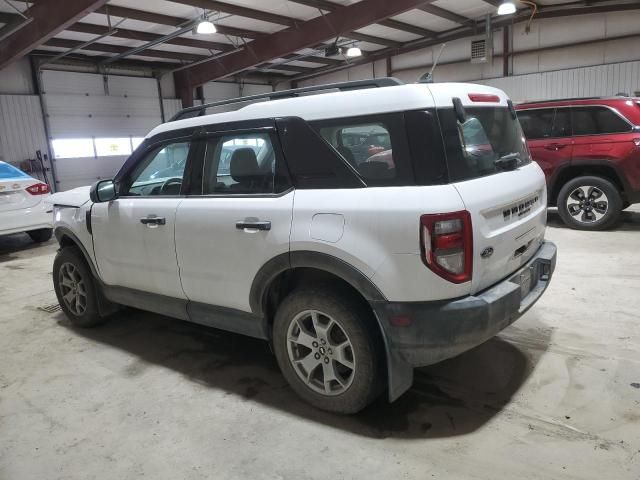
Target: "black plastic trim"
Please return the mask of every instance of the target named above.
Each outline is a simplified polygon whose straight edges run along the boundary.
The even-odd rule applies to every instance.
[[[137,308],[159,314],[164,315],[183,320],[190,320],[187,311],[187,300],[170,297],[118,286],[104,285],[103,283],[102,288],[104,294],[107,299],[115,303]]]
[[[189,317],[189,321],[207,326],[266,340],[269,340],[269,332],[263,316],[245,312],[239,310],[195,302],[187,302],[187,312]]]
[[[264,315],[265,309],[266,294],[273,280],[280,274],[290,269],[299,268],[313,268],[333,274],[350,284],[368,301],[386,301],[386,298],[370,279],[360,271],[339,258],[327,254],[310,251],[293,251],[289,253],[280,254],[264,264],[259,270],[254,278],[250,291],[250,304],[252,312],[257,315]]]
[[[88,253],[84,245],[79,239],[69,228],[63,227],[55,227],[54,234],[59,244],[62,246],[62,240],[65,236],[70,238],[80,249],[86,260],[94,277],[99,280],[99,275],[90,255]]]

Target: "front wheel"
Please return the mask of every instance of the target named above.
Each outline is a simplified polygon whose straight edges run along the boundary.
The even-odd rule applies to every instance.
[[[348,297],[328,289],[306,290],[293,291],[279,306],[274,323],[273,340],[275,353],[282,372],[293,389],[305,400],[318,408],[336,413],[351,414],[362,410],[381,393],[383,386],[384,359],[377,329],[368,312],[359,303]]]
[[[583,176],[571,180],[562,187],[558,195],[557,205],[559,214],[565,224],[574,229],[589,230],[604,230],[614,225],[620,217],[623,203],[619,190],[614,184],[605,178],[594,176]]]
[[[54,289],[60,306],[73,325],[79,327],[92,327],[104,323],[105,319],[99,314],[96,285],[94,278],[80,251],[77,247],[65,247],[60,250],[54,259],[53,272]]]

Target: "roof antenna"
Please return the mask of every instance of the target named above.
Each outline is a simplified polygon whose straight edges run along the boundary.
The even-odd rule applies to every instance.
[[[434,83],[433,78],[433,74],[436,68],[443,51],[446,46],[446,43],[443,43],[441,46],[430,71],[424,74],[419,78],[417,83]]]

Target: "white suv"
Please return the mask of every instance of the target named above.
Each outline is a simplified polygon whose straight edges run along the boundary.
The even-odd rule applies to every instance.
[[[358,412],[386,389],[392,402],[412,385],[413,369],[452,357],[489,339],[524,313],[544,293],[555,267],[556,247],[544,239],[547,203],[544,174],[530,158],[513,106],[502,91],[474,84],[403,84],[391,78],[286,91],[196,107],[182,111],[178,119],[155,128],[112,180],[52,196],[55,207],[55,234],[61,247],[54,263],[53,280],[61,307],[75,326],[96,326],[122,304],[271,341],[281,370],[296,392],[318,408],[345,413]],[[241,101],[251,103],[235,111],[206,115],[209,108]]]

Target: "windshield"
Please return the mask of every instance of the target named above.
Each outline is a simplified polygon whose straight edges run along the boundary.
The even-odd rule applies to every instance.
[[[466,118],[464,123],[457,122],[457,132],[461,147],[456,154],[452,155],[450,150],[447,160],[451,181],[467,180],[503,171],[496,165],[496,161],[510,155],[518,157],[521,165],[531,162],[523,134],[517,119],[513,118],[508,108],[480,107],[478,108],[465,108]]]
[[[0,179],[10,179],[25,178],[29,178],[29,176],[17,168],[9,164],[0,161]]]

